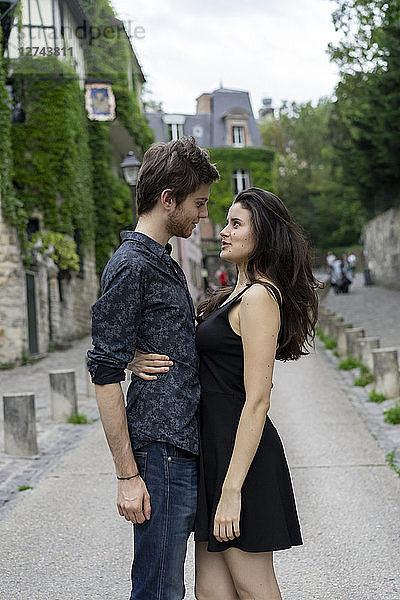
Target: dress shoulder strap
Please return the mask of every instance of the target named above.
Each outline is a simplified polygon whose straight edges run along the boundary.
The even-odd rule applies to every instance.
[[[271,282],[266,282],[261,280],[257,280],[248,284],[248,288],[249,287],[254,284],[257,283],[261,284],[268,288],[272,293],[276,300],[281,311],[282,309],[282,303],[281,296],[276,286],[270,283]]]
[[[245,288],[227,302],[226,301],[219,307],[221,308],[229,305],[237,301],[244,293],[251,286],[256,283],[260,283],[266,287],[271,291],[277,302],[279,307],[280,311],[282,310],[282,303],[280,294],[277,288],[271,283],[259,280],[257,280],[248,284],[247,284]]]
[[[224,300],[222,304],[218,307],[220,308],[224,307],[239,299],[248,288],[247,286],[242,290],[235,296],[228,301]]]

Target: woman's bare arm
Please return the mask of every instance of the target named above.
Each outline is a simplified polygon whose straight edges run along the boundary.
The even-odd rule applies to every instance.
[[[244,352],[244,379],[246,398],[238,425],[233,452],[223,485],[221,497],[216,513],[214,524],[214,536],[220,541],[225,541],[240,535],[241,488],[258,447],[269,408],[273,371],[280,321],[279,306],[266,289],[260,285],[254,285],[245,293],[241,302],[239,314],[240,320],[240,330]]]

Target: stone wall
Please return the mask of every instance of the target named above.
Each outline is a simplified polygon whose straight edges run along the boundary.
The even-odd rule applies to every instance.
[[[91,306],[97,298],[99,282],[96,274],[94,248],[87,250],[83,262],[83,271],[78,274],[74,273],[58,282],[58,269],[50,257],[43,256],[39,253],[34,254],[32,266],[26,267],[23,263],[16,231],[4,219],[0,205],[0,365],[20,363],[23,355],[28,353],[30,349],[27,297],[27,273],[33,278],[36,309],[37,343],[35,352],[41,356],[48,351],[50,341],[56,345],[85,335],[90,332],[91,314]]]
[[[91,325],[91,306],[97,298],[97,295],[99,283],[95,268],[95,260],[94,251],[91,249],[86,252],[83,264],[83,272],[80,274],[73,273],[69,276],[61,280],[62,296],[62,300],[60,299],[58,280],[53,280],[50,285],[52,301],[51,305],[52,327],[52,339],[56,344],[62,342],[81,337],[89,333]]]
[[[99,287],[99,281],[96,272],[94,249],[86,252],[84,260],[84,277],[74,275],[71,281],[72,306],[71,310],[73,325],[73,338],[80,337],[90,332],[91,324],[91,305],[96,301]]]
[[[374,281],[384,285],[400,289],[400,209],[390,209],[369,222],[365,225],[363,233],[364,243],[364,252],[366,265],[370,270]]]
[[[0,201],[0,364],[13,363],[21,358],[23,349],[27,347],[27,321],[25,275],[16,231],[3,218]]]

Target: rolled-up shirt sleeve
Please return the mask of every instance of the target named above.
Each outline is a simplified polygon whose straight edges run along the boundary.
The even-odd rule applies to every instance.
[[[141,269],[139,264],[122,264],[111,279],[107,271],[103,276],[102,281],[103,295],[92,305],[92,342],[94,347],[87,354],[88,359],[87,364],[93,383],[101,385],[118,382],[125,379],[125,370],[128,364],[133,358],[135,352],[137,336],[141,318],[142,302]]]

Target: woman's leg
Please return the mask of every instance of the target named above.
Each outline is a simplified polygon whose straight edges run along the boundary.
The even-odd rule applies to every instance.
[[[240,600],[238,596],[229,571],[225,563],[222,553],[216,552],[207,552],[207,542],[196,542],[195,547],[195,562],[196,568],[195,589],[195,596],[197,600]]]
[[[231,577],[238,595],[239,600],[282,600],[278,585],[276,580],[273,563],[273,556],[272,552],[255,553],[245,552],[236,548],[231,548],[221,553],[226,565],[229,570]]]

